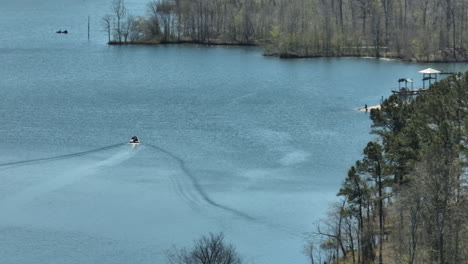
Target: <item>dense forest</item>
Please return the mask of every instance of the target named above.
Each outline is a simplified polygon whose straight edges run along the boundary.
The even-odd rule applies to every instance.
[[[466,142],[468,135],[468,73],[460,73],[433,84],[429,90],[414,98],[393,95],[383,102],[380,110],[376,109],[371,110],[370,116],[373,122],[372,131],[378,137],[373,141],[369,142],[363,151],[363,159],[358,161],[350,169],[338,193],[343,199],[329,214],[327,221],[318,225],[315,234],[322,238],[321,243],[309,243],[306,252],[314,264],[323,259],[337,263],[334,259],[346,259],[348,263],[468,263],[468,200],[467,153]]]
[[[264,48],[265,54],[286,57],[343,56],[361,56],[388,57],[419,61],[468,61],[468,26],[468,0],[151,0],[147,6],[147,14],[142,17],[136,17],[128,13],[123,0],[113,0],[110,13],[103,18],[104,27],[108,33],[110,43],[174,43],[187,42],[215,44],[260,45]]]

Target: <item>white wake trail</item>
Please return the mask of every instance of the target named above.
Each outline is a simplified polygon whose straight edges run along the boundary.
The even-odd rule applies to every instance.
[[[128,149],[125,145],[124,149],[105,159],[96,163],[69,170],[65,169],[62,173],[41,183],[24,189],[19,192],[6,197],[0,201],[0,209],[3,213],[2,214],[7,215],[21,209],[25,205],[42,196],[62,188],[66,186],[71,185],[87,176],[96,173],[100,168],[114,166],[132,157],[137,153],[138,149]]]

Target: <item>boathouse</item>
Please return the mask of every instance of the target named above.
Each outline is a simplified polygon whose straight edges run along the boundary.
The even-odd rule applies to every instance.
[[[414,89],[413,86],[413,80],[408,78],[400,78],[398,81],[399,85],[398,90],[393,90],[391,91],[395,94],[406,95],[416,95],[427,90],[431,85],[433,80],[437,81],[437,75],[441,73],[440,71],[430,68],[429,68],[422,70],[418,72],[423,74],[423,88]],[[411,83],[411,88],[408,88],[408,83]],[[426,82],[430,82],[429,83],[427,87],[426,89]],[[400,84],[404,82],[405,83],[403,86]]]

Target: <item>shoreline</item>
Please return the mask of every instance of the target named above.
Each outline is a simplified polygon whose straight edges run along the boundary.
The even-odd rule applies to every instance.
[[[368,106],[367,109],[367,111],[365,107],[359,108],[356,110],[363,112],[369,112],[374,109],[380,109],[381,107],[381,105],[376,105],[372,106]]]
[[[415,63],[464,63],[468,62],[468,58],[464,59],[444,59],[424,60],[413,58],[410,59],[397,56],[380,56],[378,57],[367,54],[316,54],[302,55],[292,52],[286,52],[282,53],[274,52],[267,52],[265,51],[261,54],[266,57],[273,57],[281,59],[299,59],[322,58],[361,58],[385,60],[391,60]],[[209,41],[180,40],[172,41],[165,41],[150,40],[146,41],[127,41],[125,42],[111,41],[106,44],[114,46],[127,45],[146,45],[150,46],[165,45],[173,45],[188,44],[212,46],[227,46],[250,47],[262,47],[265,42],[229,42],[213,40]]]
[[[111,41],[106,43],[109,45],[117,45],[115,46],[124,45],[148,45],[150,46],[155,45],[153,46],[162,45],[170,45],[191,44],[197,45],[216,46],[237,46],[242,47],[246,46],[251,47],[256,46],[260,46],[260,44],[253,42],[235,42],[213,41],[203,41],[183,40],[180,40],[176,41],[137,41],[123,42]]]

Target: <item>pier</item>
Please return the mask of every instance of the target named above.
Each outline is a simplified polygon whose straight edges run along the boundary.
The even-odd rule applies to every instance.
[[[438,74],[444,74],[448,75],[455,74],[452,72],[443,72],[430,68],[422,70],[418,72],[423,74],[422,82],[423,81],[423,88],[414,88],[413,85],[414,82],[413,79],[407,78],[398,78],[398,88],[391,91],[394,94],[403,96],[406,100],[411,100],[413,95],[414,96],[424,92],[428,91],[433,79],[435,83],[437,80]],[[370,106],[364,106],[366,107],[356,109],[359,111],[367,112],[373,109],[380,109],[380,105]],[[426,82],[428,82],[427,89],[426,86]]]
[[[421,88],[419,89],[406,89],[403,88],[398,90],[393,90],[391,91],[395,94],[404,95],[416,95],[422,92],[424,92],[428,90],[428,89]]]
[[[417,95],[422,92],[424,92],[428,90],[426,87],[426,82],[429,82],[428,88],[432,83],[432,79],[433,80],[437,81],[437,75],[442,73],[439,71],[431,68],[427,68],[418,72],[423,74],[423,88],[419,88],[415,89],[413,87],[413,80],[408,78],[401,78],[398,80],[399,86],[400,87],[396,90],[392,90],[392,93],[400,95]],[[409,82],[411,84],[411,88],[407,87]],[[404,83],[403,87],[401,84],[404,82]]]

